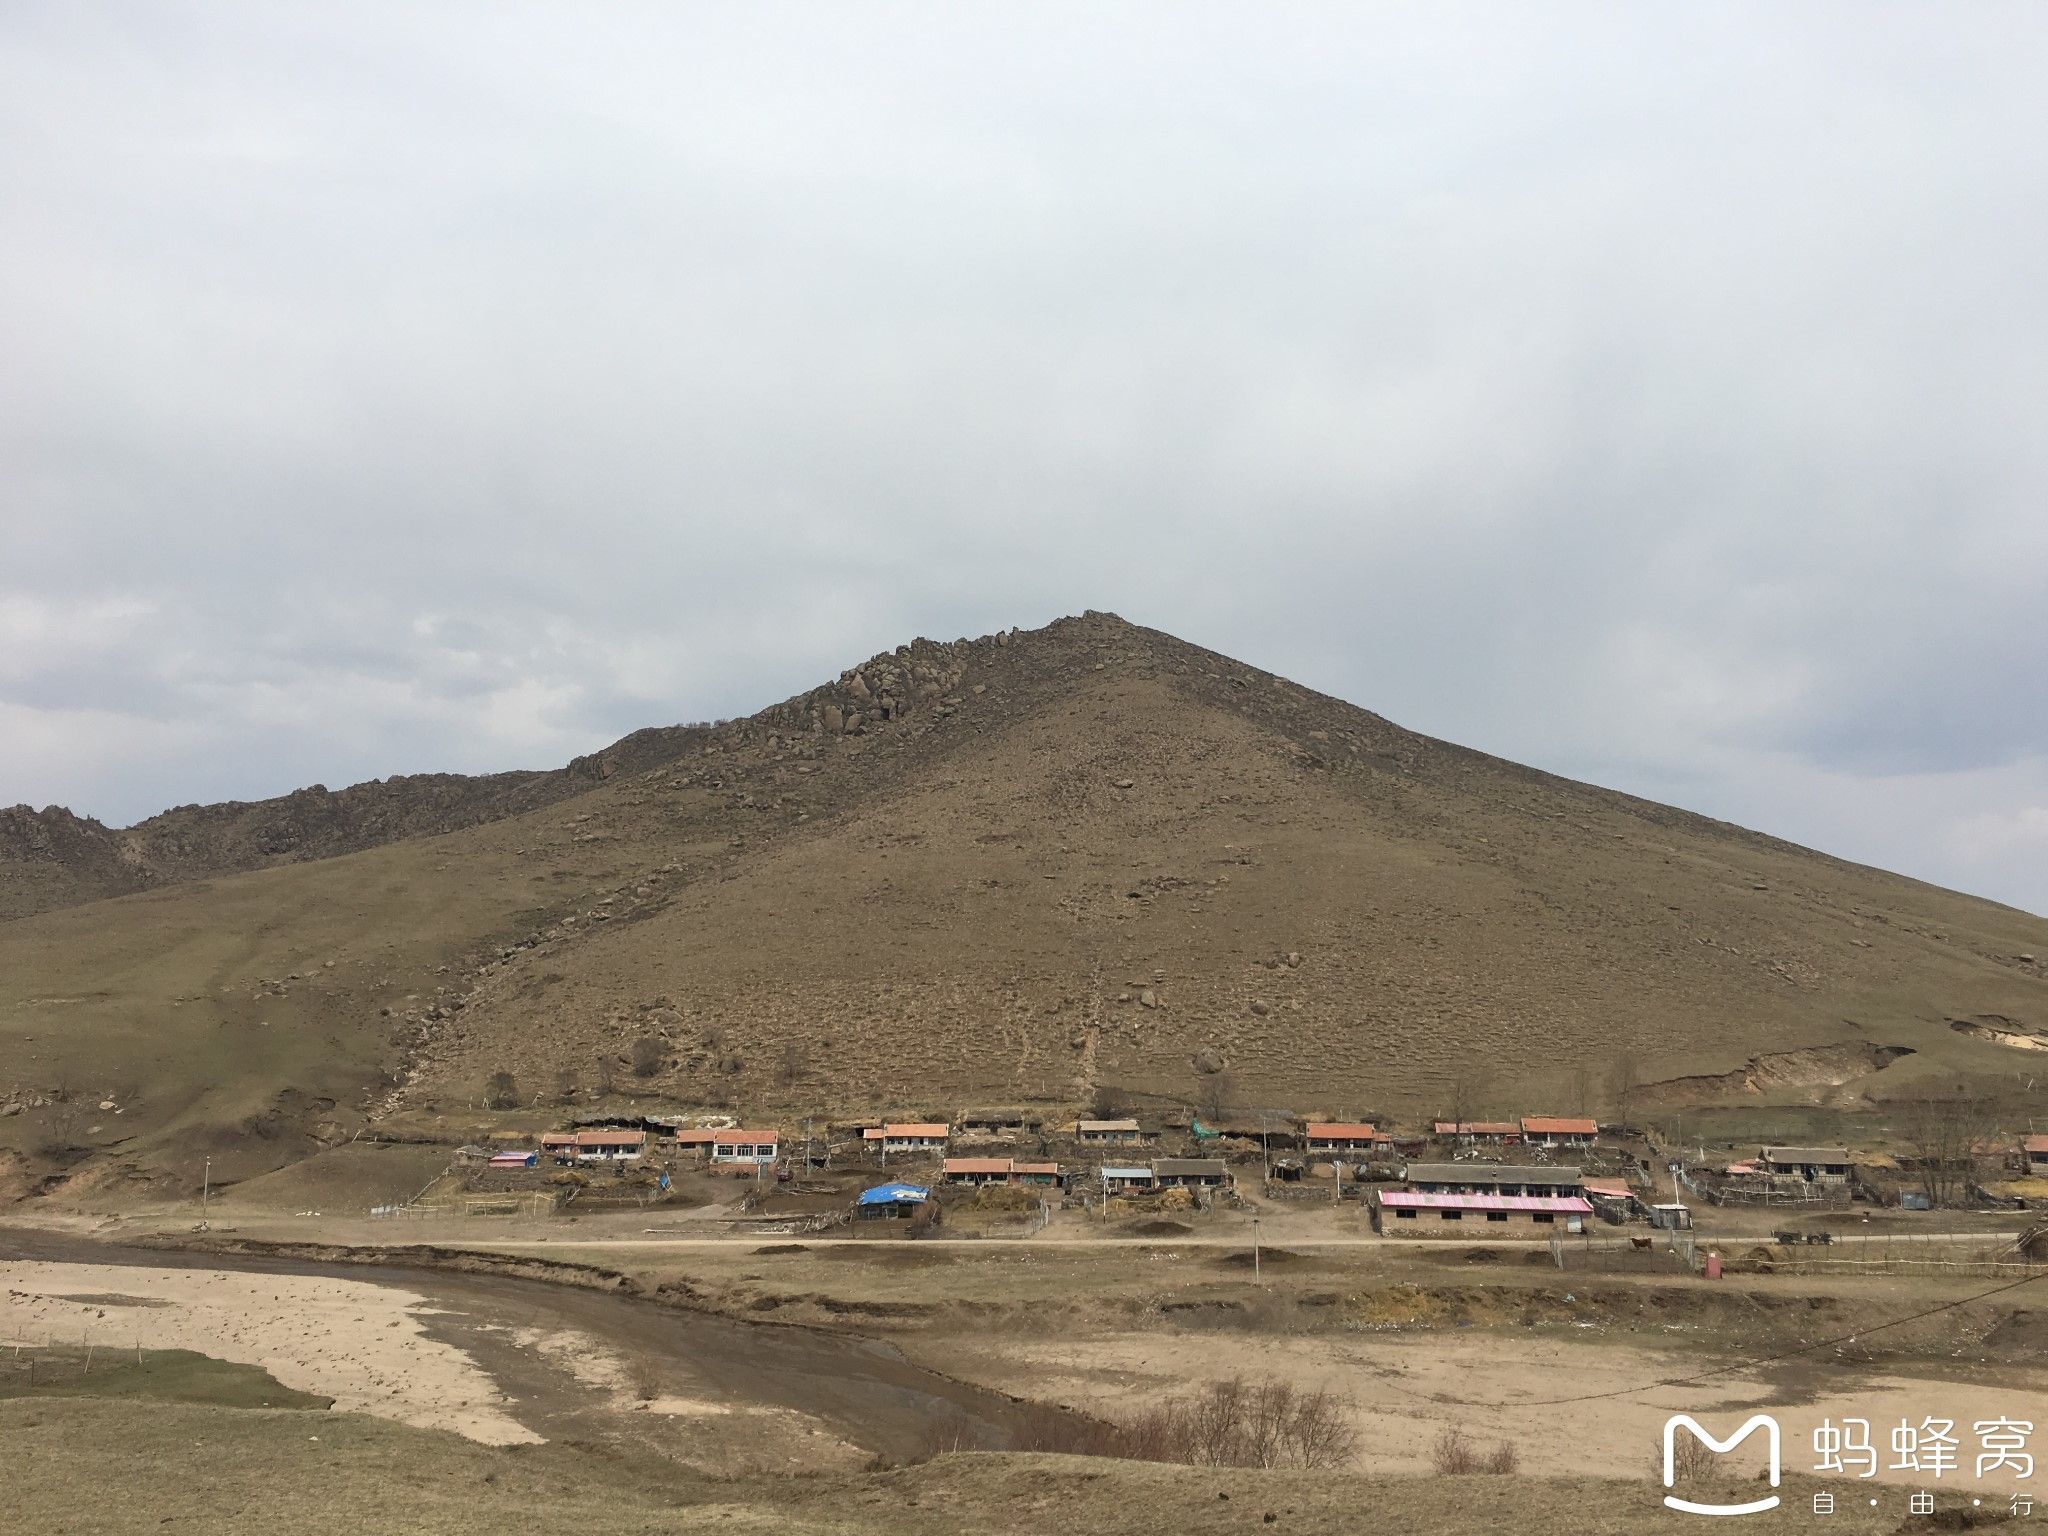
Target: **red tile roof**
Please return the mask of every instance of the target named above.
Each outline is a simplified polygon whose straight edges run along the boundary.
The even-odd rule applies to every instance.
[[[779,1133],[773,1130],[757,1130],[737,1129],[733,1130],[720,1130],[713,1133],[713,1145],[720,1146],[779,1144]]]
[[[1524,1117],[1521,1121],[1521,1129],[1525,1135],[1597,1135],[1598,1128],[1596,1120],[1589,1118],[1535,1117]]]
[[[1446,1121],[1436,1121],[1433,1127],[1434,1133],[1440,1135],[1466,1134],[1471,1135],[1493,1135],[1504,1136],[1517,1134],[1518,1128],[1514,1122]]]
[[[2023,1142],[2023,1150],[2029,1154],[2040,1153],[2048,1153],[2048,1134],[2028,1135]]]
[[[1314,1140],[1357,1140],[1374,1141],[1384,1139],[1376,1126],[1367,1123],[1345,1122],[1311,1122],[1305,1126],[1305,1137]]]
[[[580,1147],[608,1147],[645,1146],[648,1134],[643,1130],[584,1130],[575,1133],[575,1144]]]
[[[942,1123],[892,1123],[883,1126],[886,1139],[908,1139],[915,1138],[948,1139],[951,1127]]]

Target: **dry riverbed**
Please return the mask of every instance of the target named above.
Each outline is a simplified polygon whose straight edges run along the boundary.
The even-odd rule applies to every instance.
[[[336,1408],[454,1432],[488,1444],[530,1443],[542,1437],[516,1420],[492,1378],[464,1350],[428,1334],[435,1310],[427,1297],[397,1287],[350,1280],[195,1269],[165,1269],[28,1261],[0,1263],[0,1344],[94,1343],[107,1348],[181,1349],[261,1367],[284,1386],[333,1399]]]

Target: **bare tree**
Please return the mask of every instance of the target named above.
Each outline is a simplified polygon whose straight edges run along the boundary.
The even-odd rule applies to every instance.
[[[1624,1051],[1616,1055],[1609,1067],[1606,1084],[1606,1100],[1609,1112],[1617,1123],[1626,1126],[1632,1124],[1640,1086],[1640,1074],[1638,1060],[1632,1053]]]
[[[809,1066],[809,1052],[807,1043],[799,1037],[791,1037],[783,1043],[779,1054],[776,1071],[777,1083],[786,1088],[795,1086],[807,1073]]]
[[[515,1076],[509,1071],[501,1069],[492,1073],[486,1081],[484,1092],[484,1106],[493,1110],[509,1110],[519,1105],[519,1092]]]
[[[1466,1069],[1454,1074],[1449,1085],[1449,1118],[1454,1124],[1462,1126],[1470,1123],[1485,1112],[1490,1090],[1488,1079],[1479,1071]]]
[[[1195,1106],[1199,1117],[1215,1126],[1225,1119],[1238,1100],[1237,1085],[1228,1071],[1197,1077],[1195,1084]]]
[[[634,1041],[630,1054],[631,1073],[637,1078],[644,1079],[651,1078],[659,1074],[666,1060],[665,1042],[655,1036],[645,1036]]]
[[[1569,1079],[1569,1096],[1573,1115],[1584,1116],[1591,1114],[1593,1107],[1593,1073],[1589,1066],[1581,1066],[1574,1069]]]
[[[1100,1119],[1120,1118],[1128,1108],[1128,1102],[1122,1090],[1107,1084],[1096,1084],[1093,1089],[1090,1106],[1092,1117]]]
[[[1923,1191],[1936,1208],[1957,1203],[1974,1178],[1976,1161],[1995,1133],[1994,1116],[1987,1101],[1960,1080],[1946,1088],[1900,1103],[1893,1116],[1897,1131],[1917,1164]]]
[[[81,1151],[84,1138],[84,1113],[81,1104],[64,1089],[60,1088],[49,1094],[49,1102],[44,1106],[33,1144],[36,1151],[45,1158],[63,1160]]]
[[[557,1104],[566,1105],[573,1103],[578,1093],[578,1080],[574,1069],[569,1067],[557,1068],[553,1078],[553,1088],[552,1097]]]

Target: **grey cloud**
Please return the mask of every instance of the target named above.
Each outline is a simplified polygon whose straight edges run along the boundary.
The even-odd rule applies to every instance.
[[[364,6],[316,13],[220,5],[17,8],[0,25],[0,348],[26,364],[0,372],[1,596],[73,615],[56,633],[0,631],[0,799],[60,800],[122,820],[179,801],[409,770],[546,764],[647,722],[747,711],[913,634],[964,634],[1106,606],[1291,674],[1419,728],[2037,907],[2048,907],[2031,815],[2048,805],[2046,437],[2034,422],[2048,373],[2048,112],[2033,69],[2048,27],[2038,8],[1724,7],[1703,13],[1147,6],[805,9]],[[112,602],[147,614],[113,627],[85,617]]]

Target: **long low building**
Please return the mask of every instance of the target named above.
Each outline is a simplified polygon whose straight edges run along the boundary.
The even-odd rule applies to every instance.
[[[879,1151],[885,1157],[899,1155],[945,1151],[950,1135],[950,1126],[944,1123],[924,1122],[889,1122],[862,1132],[867,1151]]]
[[[1221,1158],[1162,1158],[1151,1164],[1156,1183],[1163,1188],[1185,1187],[1198,1188],[1218,1188],[1231,1183],[1226,1163]]]
[[[1413,1190],[1436,1193],[1479,1194],[1522,1196],[1576,1197],[1582,1192],[1584,1181],[1581,1170],[1575,1167],[1468,1162],[1441,1164],[1410,1164],[1404,1172],[1404,1180]]]
[[[943,1159],[940,1176],[947,1184],[972,1186],[989,1185],[1057,1185],[1060,1174],[1059,1164],[1050,1161],[1028,1162],[1007,1158],[962,1156]]]
[[[1847,1148],[1766,1146],[1761,1149],[1760,1161],[1768,1176],[1778,1179],[1789,1179],[1818,1184],[1845,1184],[1848,1179],[1852,1160]]]
[[[1388,1145],[1389,1139],[1374,1124],[1363,1122],[1308,1122],[1303,1129],[1303,1148],[1311,1154],[1355,1154],[1368,1155]]]
[[[777,1160],[779,1151],[779,1134],[773,1130],[732,1129],[715,1131],[711,1147],[711,1158],[714,1163],[758,1165],[772,1164]]]
[[[1460,1193],[1409,1191],[1375,1191],[1368,1204],[1374,1230],[1390,1236],[1469,1236],[1475,1228],[1488,1235],[1518,1231],[1538,1235],[1559,1231],[1581,1233],[1593,1208],[1586,1199],[1575,1196],[1526,1196]]]

